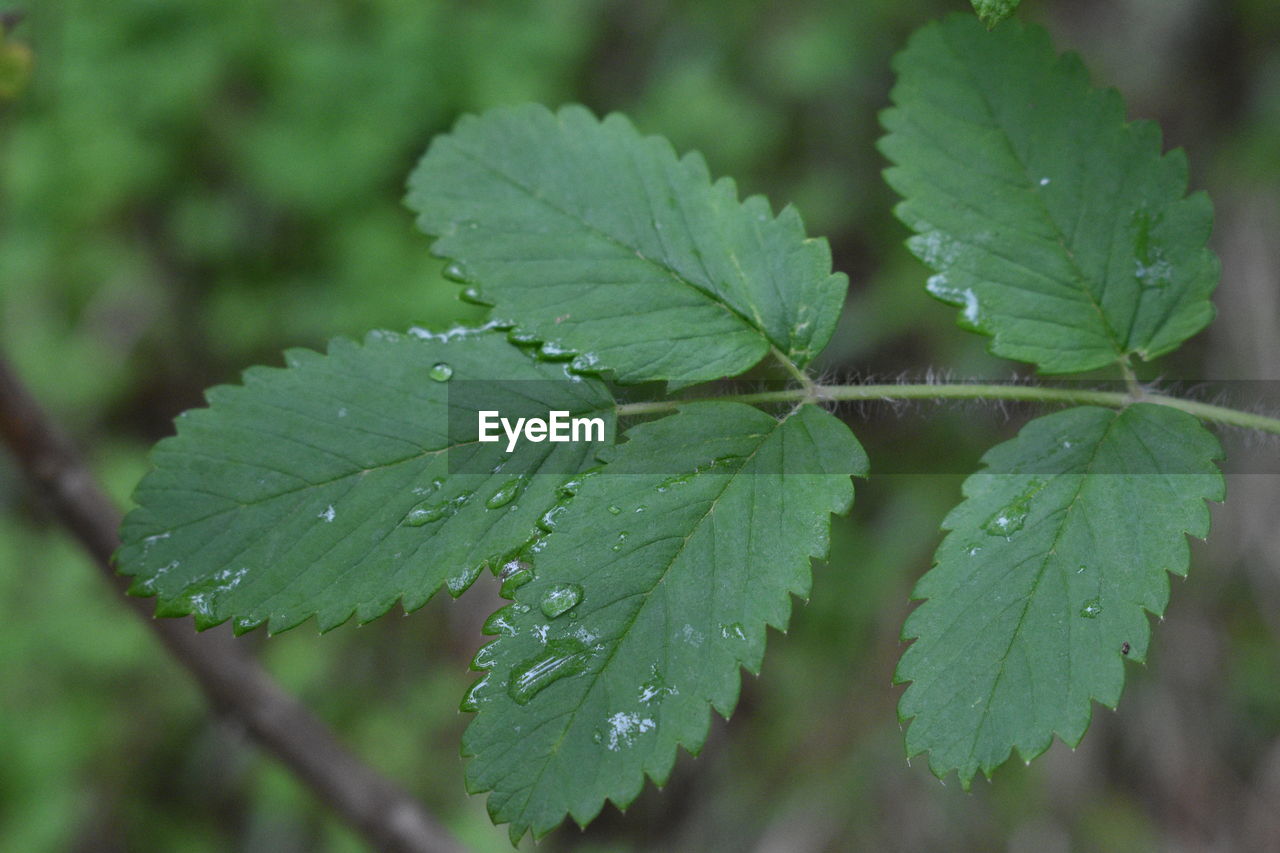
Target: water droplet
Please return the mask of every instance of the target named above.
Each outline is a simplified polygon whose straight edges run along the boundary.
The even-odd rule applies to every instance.
[[[566,505],[561,504],[551,508],[537,522],[542,529],[548,532],[553,531],[557,522],[557,518],[567,509]]]
[[[611,751],[617,751],[622,747],[627,747],[631,746],[637,735],[653,730],[656,726],[655,720],[648,718],[642,718],[636,713],[618,712],[608,718],[607,748]]]
[[[1030,504],[1032,499],[1039,490],[1043,488],[1043,484],[1037,481],[1032,481],[1025,490],[1006,506],[992,515],[983,526],[984,531],[990,535],[1008,537],[1023,528],[1030,511]]]
[[[549,641],[542,654],[523,663],[514,669],[508,683],[508,693],[515,702],[524,706],[545,688],[564,677],[580,674],[588,667],[588,649],[582,642],[570,637]]]
[[[657,492],[665,492],[672,488],[689,483],[695,478],[695,471],[683,474],[670,477],[660,482],[656,488]]]
[[[234,633],[239,636],[251,631],[261,624],[263,620],[255,617],[245,617],[235,620],[233,627]]]
[[[539,339],[536,334],[531,333],[518,330],[513,330],[508,333],[508,339],[512,342],[518,344],[532,344],[537,343]]]
[[[552,587],[544,594],[540,605],[543,613],[549,618],[556,618],[577,605],[581,600],[583,593],[582,587],[576,584],[559,584]]]
[[[1135,276],[1143,287],[1150,288],[1164,288],[1172,281],[1174,271],[1172,265],[1157,251],[1149,263],[1145,263],[1140,260],[1135,261]]]
[[[623,531],[618,534],[617,540],[611,547],[611,551],[618,552],[622,550],[625,542],[629,535],[628,531]]]
[[[1093,619],[1098,617],[1102,611],[1102,609],[1099,598],[1093,598],[1086,602],[1080,612],[1080,616],[1086,618]]]
[[[577,494],[578,490],[584,481],[584,477],[576,477],[567,481],[563,484],[556,488],[557,494],[562,497],[571,497]]]
[[[419,527],[450,517],[465,505],[471,496],[472,492],[463,492],[451,499],[438,501],[425,501],[417,505],[406,514],[403,523],[408,526]]]
[[[513,560],[504,566],[503,579],[499,594],[506,599],[513,599],[517,590],[521,587],[534,580],[535,574],[528,564]]]
[[[950,304],[963,307],[963,320],[971,326],[977,327],[981,318],[981,306],[976,293],[970,288],[957,288],[949,285],[946,274],[937,274],[929,278],[926,283],[926,289],[939,299]]]
[[[656,666],[652,666],[650,679],[640,686],[639,700],[640,704],[648,704],[656,699],[660,702],[665,696],[679,694],[676,689],[665,683],[658,671]]]
[[[516,634],[517,630],[511,619],[511,607],[507,606],[496,611],[488,617],[482,627],[482,633],[488,635],[503,635],[510,636]]]
[[[741,640],[746,640],[746,635],[744,627],[741,623],[720,624],[721,635],[723,639],[735,638]]]
[[[472,669],[479,670],[488,670],[493,668],[495,658],[498,652],[498,643],[494,641],[482,647],[476,652],[470,665]]]
[[[216,625],[220,621],[217,616],[218,606],[224,596],[238,587],[249,570],[243,567],[235,570],[223,569],[209,577],[189,585],[175,598],[174,603],[188,611],[193,615],[198,628],[202,629]]]
[[[480,695],[488,684],[492,674],[487,674],[474,683],[467,691],[459,706],[459,710],[465,712],[473,712],[478,711],[481,703],[486,700]]]
[[[459,283],[465,283],[469,282],[468,270],[463,263],[455,261],[450,263],[443,269],[442,274],[445,279]]]
[[[1043,187],[1048,186],[1051,182],[1048,177],[1042,177],[1039,181],[1039,185]]]
[[[317,517],[328,523],[332,523],[336,516],[335,507],[329,504],[325,510],[319,513]]]
[[[494,303],[490,300],[486,299],[476,287],[466,287],[459,295],[459,299],[465,303],[487,307],[491,307]]]
[[[446,579],[446,586],[451,595],[458,597],[469,588],[484,568],[483,564],[465,567],[460,571]]]
[[[607,508],[609,512],[614,515],[618,515],[623,511],[620,507],[616,505],[611,505]]]
[[[1088,568],[1084,565],[1080,565],[1076,571],[1077,575],[1078,574],[1084,573],[1087,569]]]
[[[488,509],[498,509],[510,503],[520,492],[525,486],[528,478],[524,475],[520,475],[502,484],[488,499],[485,504]]]
[[[441,362],[436,364],[430,369],[428,374],[431,379],[437,382],[447,382],[453,375],[453,368],[447,363]]]

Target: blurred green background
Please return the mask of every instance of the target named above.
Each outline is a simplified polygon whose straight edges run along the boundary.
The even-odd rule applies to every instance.
[[[906,253],[874,144],[891,80],[888,61],[914,28],[966,0],[629,1],[590,0],[36,0],[15,35],[35,52],[34,72],[24,96],[0,109],[0,346],[52,412],[71,430],[122,507],[173,416],[252,363],[280,364],[279,351],[377,327],[444,326],[479,316],[442,277],[399,199],[414,159],[463,112],[527,100],[629,112],[640,128],[704,152],[714,172],[798,209],[852,279],[850,302],[824,366],[833,374],[893,377],[940,365],[963,377],[1012,374],[922,291],[926,270]],[[1133,665],[1119,714],[1102,709],[1078,751],[1057,746],[1029,768],[1015,762],[967,794],[904,759],[891,678],[911,585],[928,567],[939,523],[984,449],[1015,431],[1025,411],[919,407],[846,411],[878,469],[953,472],[877,476],[862,484],[853,517],[836,521],[832,553],[787,636],[773,635],[762,678],[748,677],[732,725],[717,722],[700,759],[682,758],[665,792],[649,789],[623,817],[611,805],[589,829],[561,828],[541,848],[593,850],[1280,850],[1280,476],[1234,474],[1210,544],[1194,544],[1191,581],[1179,582],[1147,666]],[[11,459],[0,460],[0,851],[347,851],[363,847],[286,774],[204,706],[194,688],[21,487]],[[1098,82],[1120,87],[1133,115],[1160,119],[1169,144],[1188,147],[1194,184],[1214,195],[1224,273],[1215,325],[1151,375],[1280,380],[1280,11],[1268,0],[1026,0],[1021,16],[1046,23],[1060,48],[1082,51]],[[246,637],[268,667],[372,763],[407,786],[478,851],[511,849],[477,798],[463,794],[458,703],[494,592],[484,579],[463,599],[318,638],[311,624],[274,638]],[[1278,450],[1227,436],[1239,472]]]

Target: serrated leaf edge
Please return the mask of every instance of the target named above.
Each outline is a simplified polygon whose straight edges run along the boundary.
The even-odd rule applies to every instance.
[[[907,762],[920,755],[927,754],[930,772],[943,783],[954,769],[963,790],[968,791],[979,770],[990,781],[997,769],[1007,763],[1015,750],[1027,765],[1051,747],[1055,737],[1073,750],[1078,746],[1092,724],[1094,702],[1114,710],[1118,707],[1119,696],[1114,704],[1091,694],[1085,701],[1087,720],[1079,736],[1072,740],[1055,729],[1046,736],[1043,743],[1026,752],[1011,744],[1000,758],[980,765],[974,772],[966,777],[961,768],[940,765],[933,760],[933,751],[927,747],[913,752],[905,750]],[[1188,536],[1204,541],[1209,533],[1210,517],[1206,506],[1202,528],[1181,530],[1181,552],[1179,562],[1167,568],[1163,576],[1165,589],[1169,589],[1169,575],[1185,578],[1188,574],[1191,556]],[[1205,498],[1205,503],[1222,502],[1225,492],[1225,478],[1219,473],[1220,488],[1212,495]],[[901,655],[891,681],[892,685],[911,684],[912,680],[901,675]],[[897,709],[897,717],[900,725],[910,725],[916,716],[902,714],[900,698]],[[906,619],[899,637],[904,644],[919,638],[919,634],[909,634]],[[959,532],[948,525],[952,517],[949,513],[940,526],[946,533],[944,541]],[[962,486],[962,498],[966,501],[974,495],[970,492],[972,477],[967,477]],[[1151,616],[1163,620],[1163,613],[1139,603],[1140,608]],[[929,600],[927,596],[918,595],[914,589],[909,597],[911,601],[923,602]],[[1217,452],[1211,459],[1218,462],[1224,457],[1220,444]],[[1121,655],[1123,660],[1136,664],[1146,662]],[[1151,635],[1150,618],[1145,623],[1147,641]],[[1107,427],[1108,432],[1118,420],[1121,410]],[[930,571],[938,565],[936,558],[931,564]],[[1084,488],[1086,473],[1082,478],[1080,490]],[[982,461],[985,467],[988,462],[985,456]],[[1080,495],[1078,490],[1073,505]],[[937,552],[943,550],[940,542]]]
[[[706,712],[698,731],[690,738],[675,738],[669,751],[656,762],[667,769],[659,774],[644,768],[632,793],[625,797],[602,796],[589,813],[575,814],[569,809],[549,826],[542,827],[501,820],[490,800],[486,804],[490,817],[495,824],[507,822],[512,845],[518,844],[526,832],[530,832],[535,840],[540,840],[560,826],[566,817],[571,818],[583,829],[599,815],[607,803],[611,803],[622,812],[642,793],[647,779],[659,788],[665,786],[678,758],[681,747],[694,759],[699,756],[710,730],[712,709],[726,721],[730,719],[740,697],[742,678],[739,674],[732,699],[723,709],[711,701],[704,703]],[[805,558],[808,564],[804,587],[786,589],[784,615],[775,623],[767,619],[755,629],[755,636],[761,639],[761,663],[754,668],[748,662],[739,660],[739,671],[758,676],[767,650],[768,627],[786,634],[793,611],[793,596],[805,600],[811,586],[813,561],[826,559],[830,550],[830,516],[847,514],[854,501],[854,489],[851,481],[847,496],[840,507],[829,511],[825,523]],[[467,793],[473,795],[487,793],[493,789],[474,784],[470,774],[465,774],[464,781]],[[492,671],[476,666],[474,657],[470,669],[483,673],[468,689],[489,677]],[[464,738],[459,753],[465,759],[474,757],[475,753],[468,750]],[[797,407],[776,422],[779,427],[804,407]],[[567,494],[556,506],[567,506],[576,494]],[[595,476],[602,472],[597,469],[580,476]],[[850,476],[865,476],[865,471],[855,473]],[[554,535],[554,531],[547,531],[546,536]],[[474,709],[463,712],[475,714]],[[706,516],[699,519],[699,526]],[[503,605],[496,613],[509,605]]]
[[[357,626],[375,622],[399,604],[406,615],[424,607],[442,589],[455,599],[461,597],[487,569],[496,573],[501,565],[517,557],[545,534],[535,528],[526,540],[502,554],[466,568],[467,583],[455,587],[443,582],[419,601],[412,599],[406,604],[409,592],[399,593],[366,606],[354,605],[343,615],[322,619],[323,614],[316,609],[279,619],[280,614],[269,614],[261,618],[232,616],[213,618],[201,613],[184,597],[164,598],[146,586],[147,580],[131,573],[118,561],[125,544],[121,542],[110,561],[119,574],[132,580],[125,593],[133,597],[156,599],[153,618],[184,618],[191,615],[196,631],[202,632],[231,621],[234,635],[242,636],[266,625],[269,637],[300,627],[315,618],[318,634],[325,634],[349,622],[355,617]],[[331,357],[335,347],[347,346],[362,347],[376,341],[394,341],[406,338],[444,342],[460,337],[477,335],[504,328],[497,321],[491,321],[479,326],[456,325],[445,331],[435,332],[412,325],[406,333],[379,329],[370,330],[359,340],[346,336],[336,336],[326,341],[324,352],[304,347],[289,348],[283,352],[284,366],[253,365],[240,371],[240,383],[220,383],[203,390],[204,406],[183,411],[174,420],[175,434],[158,440],[148,453],[148,472],[158,469],[153,460],[156,452],[171,445],[183,432],[185,417],[190,412],[208,411],[212,406],[216,395],[227,392],[240,393],[259,377],[288,371],[295,368],[301,360],[310,361]],[[508,342],[543,361],[538,349],[508,338]],[[126,528],[130,517],[143,508],[135,505],[122,520],[121,529]],[[568,483],[582,475],[566,475]],[[141,480],[134,490],[135,496],[143,484]]]

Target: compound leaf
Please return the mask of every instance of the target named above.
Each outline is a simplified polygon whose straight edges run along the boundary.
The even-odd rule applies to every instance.
[[[790,616],[790,595],[808,595],[811,558],[826,554],[830,513],[845,512],[854,496],[849,475],[866,473],[866,455],[845,425],[817,407],[803,406],[781,420],[740,403],[710,402],[690,405],[673,416],[632,428],[602,471],[587,475],[563,508],[551,533],[531,550],[532,567],[513,563],[514,603],[495,613],[485,628],[502,636],[479,652],[473,665],[490,671],[469,692],[463,708],[479,711],[464,738],[469,790],[490,792],[489,809],[496,822],[509,822],[513,841],[529,830],[542,836],[569,814],[583,825],[598,813],[607,797],[623,807],[639,794],[646,774],[660,784],[669,776],[679,744],[696,754],[705,739],[712,707],[727,717],[739,697],[739,666],[757,673],[762,660],[767,625],[784,629]]]
[[[674,387],[736,374],[756,364],[773,348],[800,367],[808,363],[828,342],[845,296],[846,278],[831,273],[831,256],[825,241],[806,238],[799,215],[790,206],[775,217],[763,196],[740,202],[732,180],[711,181],[704,159],[694,152],[679,159],[665,139],[641,136],[624,116],[613,114],[600,122],[583,107],[569,106],[554,113],[538,105],[524,105],[461,118],[452,134],[436,138],[411,177],[408,199],[424,232],[436,236],[433,253],[452,260],[450,276],[480,285],[472,295],[496,305],[496,315],[527,339],[542,341],[550,353],[577,353],[575,368],[594,371],[611,370],[620,381],[670,380]]]
[[[1127,359],[1132,354],[1148,360],[1171,350],[1209,323],[1220,265],[1205,244],[1212,226],[1212,205],[1202,192],[1187,197],[1187,162],[1181,150],[1163,155],[1159,128],[1148,121],[1125,124],[1123,104],[1117,92],[1092,89],[1076,55],[1056,56],[1043,29],[1011,23],[989,33],[969,15],[956,15],[920,30],[894,62],[899,78],[882,121],[887,131],[880,148],[894,164],[885,177],[904,199],[895,212],[917,234],[908,244],[937,274],[929,279],[928,290],[943,301],[963,307],[960,325],[991,336],[994,354],[1038,364],[1048,374],[1089,370]]]
[[[121,572],[134,577],[132,593],[158,596],[158,615],[193,615],[200,629],[234,618],[237,632],[268,622],[272,632],[292,627],[315,613],[323,631],[349,619],[372,620],[399,600],[407,611],[420,606],[443,585],[460,595],[487,563],[495,567],[535,536],[538,519],[560,498],[556,490],[576,472],[596,463],[597,443],[521,443],[508,455],[504,443],[476,443],[474,401],[494,400],[512,417],[558,410],[604,419],[606,442],[612,440],[613,401],[603,384],[566,373],[564,365],[544,362],[508,342],[501,332],[459,330],[445,335],[372,333],[363,344],[333,340],[326,355],[300,349],[287,352],[287,368],[254,368],[245,372],[243,386],[220,386],[207,391],[208,408],[189,411],[177,420],[177,435],[159,442],[151,456],[154,467],[135,490],[136,508],[125,519],[117,561]]]
[[[964,482],[965,499],[943,522],[949,532],[912,597],[926,599],[907,619],[902,637],[915,640],[901,659],[895,680],[912,682],[900,700],[900,718],[913,718],[907,733],[908,755],[929,751],[930,766],[939,777],[955,769],[965,787],[979,769],[988,775],[1016,749],[1027,762],[1048,748],[1054,734],[1074,747],[1089,724],[1092,699],[1114,708],[1122,690],[1124,657],[1144,661],[1149,635],[1148,613],[1162,614],[1169,596],[1168,572],[1185,575],[1190,557],[1185,533],[1204,538],[1210,525],[1206,500],[1222,500],[1224,484],[1214,460],[1221,456],[1218,442],[1192,416],[1161,405],[1136,404],[1120,412],[1084,406],[1033,420],[1016,438],[987,452],[984,469]]]

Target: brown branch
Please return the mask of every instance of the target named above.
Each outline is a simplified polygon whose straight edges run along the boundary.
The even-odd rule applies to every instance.
[[[241,651],[230,637],[214,633],[197,634],[188,622],[153,618],[149,600],[120,596],[150,627],[176,660],[196,681],[215,710],[236,721],[260,747],[273,755],[376,849],[401,853],[453,853],[464,848],[408,794],[362,762],[338,742],[328,728],[293,697],[284,692],[260,666]],[[112,568],[111,558],[118,545],[119,511],[99,488],[71,444],[49,420],[9,366],[0,357],[0,440],[11,449],[37,495],[84,547],[109,581],[121,591],[128,585]]]

